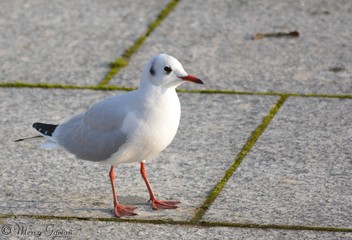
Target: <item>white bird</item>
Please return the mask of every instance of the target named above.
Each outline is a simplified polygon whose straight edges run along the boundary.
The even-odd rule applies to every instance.
[[[150,160],[166,148],[171,142],[176,134],[179,124],[181,111],[179,99],[175,88],[186,81],[203,84],[202,80],[187,74],[179,61],[173,57],[165,54],[159,54],[151,59],[145,66],[138,89],[119,95],[112,96],[93,104],[87,111],[68,118],[58,125],[39,123],[34,123],[33,127],[48,140],[41,146],[45,148],[60,147],[73,154],[79,159],[105,163],[111,166],[109,174],[113,193],[114,207],[114,214],[118,217],[136,215],[133,207],[120,204],[116,195],[114,181],[114,167],[122,163],[141,162],[140,172],[146,184],[153,210],[177,208],[178,201],[157,199],[153,192],[147,177],[145,167],[145,160]]]

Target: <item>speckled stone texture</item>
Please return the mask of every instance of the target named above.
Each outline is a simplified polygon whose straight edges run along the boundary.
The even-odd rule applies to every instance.
[[[214,0],[206,1],[182,1],[179,5],[148,39],[131,61],[129,67],[122,70],[120,74],[116,75],[111,84],[127,86],[137,86],[141,68],[147,59],[159,52],[163,52],[173,55],[182,62],[187,72],[194,74],[205,80],[207,88],[243,91],[266,92],[271,91],[301,93],[342,94],[352,93],[352,31],[349,23],[352,22],[352,1],[348,0],[328,1],[319,0],[301,1],[292,0],[288,1],[263,0],[249,1],[218,1]],[[258,33],[274,33],[285,32],[299,31],[299,38],[267,38],[254,41],[250,39]],[[183,85],[182,88],[195,88],[190,85]]]
[[[331,227],[352,227],[352,150],[351,145],[352,133],[351,124],[352,114],[351,110],[352,103],[351,99],[289,98],[282,107],[260,139],[241,164],[224,189],[204,217],[204,220],[248,223],[253,222],[260,224],[296,225]]]
[[[187,239],[191,240],[204,239],[218,239],[231,240],[235,239],[256,240],[271,240],[275,239],[286,240],[297,239],[318,240],[340,240],[352,238],[352,233],[339,233],[312,231],[299,231],[269,230],[221,227],[211,227],[207,228],[182,225],[172,225],[162,224],[160,225],[148,224],[113,222],[86,221],[60,220],[38,220],[21,218],[19,219],[8,219],[0,220],[0,228],[6,230],[7,235],[0,234],[0,239],[24,239],[55,239],[55,237],[59,239],[87,239],[87,235],[91,239],[146,239],[157,240],[161,238],[169,240],[180,239]]]
[[[30,1],[20,0],[2,1],[0,9],[0,82],[12,82],[17,81],[35,83],[55,83],[81,85],[93,85],[98,84],[109,70],[109,64],[123,54],[124,50],[130,47],[138,37],[144,33],[151,22],[155,20],[157,16],[167,4],[168,0],[139,1],[98,1],[94,0],[84,1],[77,1],[63,0],[57,1],[35,0]]]
[[[29,214],[96,217],[114,217],[111,189],[108,174],[109,166],[100,165],[85,161],[78,160],[61,150],[53,150],[39,149],[40,139],[13,143],[16,138],[31,136],[35,133],[30,124],[37,121],[57,123],[65,117],[83,110],[94,101],[116,93],[99,91],[81,90],[6,89],[1,89],[0,94],[0,128],[3,133],[1,137],[0,152],[1,175],[0,210],[1,214]],[[118,195],[122,204],[137,205],[138,218],[189,220],[193,217],[195,211],[201,204],[229,166],[249,137],[251,133],[277,101],[278,97],[238,96],[231,95],[179,94],[183,111],[179,130],[172,144],[154,161],[146,164],[149,179],[157,195],[163,198],[181,200],[181,205],[177,210],[153,211],[148,203],[148,193],[139,172],[139,164],[122,165],[115,170]],[[11,97],[12,101],[3,101]]]
[[[0,2],[0,239],[243,239],[352,239],[352,60],[352,0],[295,0],[279,1],[271,0],[175,1],[171,0],[131,1],[94,0],[80,1],[11,0]],[[14,143],[15,139],[36,135],[31,126],[36,121],[58,123],[66,117],[85,110],[95,101],[124,91],[107,91],[80,89],[47,89],[37,84],[66,84],[85,87],[97,85],[109,71],[112,63],[136,42],[165,8],[175,6],[132,55],[127,64],[107,84],[125,87],[137,87],[144,64],[160,51],[174,56],[181,62],[187,72],[202,79],[205,85],[183,84],[178,88],[196,90],[226,90],[218,95],[216,91],[179,93],[182,109],[179,131],[171,145],[153,161],[146,164],[149,179],[158,198],[182,201],[178,209],[154,211],[148,203],[148,192],[140,175],[138,163],[121,165],[115,169],[117,193],[121,203],[136,206],[138,215],[121,221],[114,216],[108,166],[76,159],[65,151],[40,149],[42,138]],[[265,129],[258,128],[273,107],[277,105],[280,98],[286,100]],[[288,33],[296,30],[300,37],[274,37],[252,40],[256,34]],[[227,171],[235,159],[245,153],[242,148],[252,146],[231,177]],[[30,84],[32,88],[7,88],[8,84],[17,81]],[[248,141],[255,135],[255,129],[264,130],[253,146]],[[216,187],[226,174],[230,178],[221,191]],[[58,230],[58,236],[49,235],[51,230]],[[27,234],[17,233],[19,225]],[[217,196],[208,209],[207,203]]]

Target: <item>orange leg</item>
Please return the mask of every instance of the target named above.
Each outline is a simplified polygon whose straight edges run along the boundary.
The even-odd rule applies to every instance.
[[[171,200],[158,200],[155,196],[152,189],[150,184],[148,180],[145,168],[145,164],[143,160],[141,163],[141,165],[140,172],[145,182],[148,189],[148,191],[150,195],[150,199],[152,206],[153,209],[156,210],[159,208],[164,209],[173,209],[177,208],[177,204],[181,203],[179,201]]]
[[[134,211],[135,207],[122,205],[118,203],[117,197],[116,194],[115,186],[114,182],[115,178],[114,172],[114,168],[115,167],[111,166],[109,174],[112,188],[114,204],[114,210],[115,216],[120,218],[124,216],[130,216],[137,215]]]

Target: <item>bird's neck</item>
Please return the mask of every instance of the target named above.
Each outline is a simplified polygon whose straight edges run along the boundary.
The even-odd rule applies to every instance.
[[[140,84],[140,87],[138,88],[138,92],[139,90],[143,96],[149,98],[153,96],[158,97],[159,95],[159,97],[164,95],[173,94],[176,92],[176,86],[174,87],[167,87],[159,86],[151,84]]]
[[[140,88],[136,91],[140,92],[137,94],[139,97],[138,103],[143,106],[144,109],[147,109],[147,111],[151,111],[150,107],[153,106],[152,112],[153,111],[160,109],[164,109],[162,114],[169,111],[176,111],[176,112],[180,111],[180,105],[178,97],[175,88],[164,88],[157,86],[150,86],[147,88]]]

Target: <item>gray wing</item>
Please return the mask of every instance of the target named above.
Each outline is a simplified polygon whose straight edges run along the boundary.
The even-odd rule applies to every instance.
[[[89,110],[85,113],[79,114],[67,120],[58,126],[53,136],[57,143],[78,158],[81,159],[93,161],[102,161],[108,158],[120,148],[127,140],[127,134],[122,132],[121,129],[122,125],[127,113],[126,106],[127,105],[125,94],[115,97],[109,98],[105,100],[98,102],[91,106]]]

